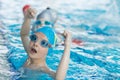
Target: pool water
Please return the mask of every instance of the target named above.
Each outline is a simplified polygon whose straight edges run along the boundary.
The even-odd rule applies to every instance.
[[[0,80],[7,80],[14,79],[20,74],[18,71],[14,70],[12,64],[7,61],[10,57],[14,57],[14,55],[18,55],[19,56],[15,59],[19,62],[22,57],[26,54],[23,48],[20,37],[20,31],[23,20],[23,18],[22,7],[26,4],[31,4],[37,11],[41,11],[47,7],[48,6],[58,11],[59,21],[58,19],[57,26],[58,24],[57,30],[62,31],[65,29],[69,29],[70,31],[73,35],[73,37],[79,39],[77,40],[82,40],[82,45],[80,45],[72,44],[69,67],[66,78],[65,80],[120,80],[120,36],[119,32],[120,28],[120,22],[119,24],[120,18],[120,5],[119,7],[120,0],[100,0],[99,2],[96,0],[74,0],[76,1],[70,0],[55,0],[57,1],[51,0],[44,0],[40,1],[36,0],[31,0],[27,1],[23,0],[16,0],[18,1],[12,0],[1,0],[0,3],[0,54]],[[60,45],[54,49],[54,53],[48,54],[47,58],[47,62],[48,66],[54,70],[56,70],[60,61],[61,57],[63,53],[64,46]],[[44,75],[43,80],[50,80],[52,79],[48,76]]]

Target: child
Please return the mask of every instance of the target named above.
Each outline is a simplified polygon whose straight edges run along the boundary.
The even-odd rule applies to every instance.
[[[71,35],[68,31],[64,31],[63,35],[65,38],[64,44],[65,46],[64,52],[62,57],[58,68],[56,72],[52,71],[54,70],[49,69],[46,63],[46,58],[48,51],[49,50],[53,48],[56,42],[56,37],[55,37],[56,35],[53,28],[52,29],[52,25],[53,27],[56,20],[53,21],[49,19],[50,15],[49,14],[46,18],[46,16],[41,16],[41,14],[45,14],[47,13],[43,11],[42,13],[37,16],[36,24],[38,24],[35,27],[37,26],[37,28],[33,29],[33,33],[30,37],[30,41],[29,38],[30,26],[31,18],[32,20],[35,16],[35,10],[32,8],[30,7],[23,12],[24,14],[24,21],[21,29],[21,33],[20,31],[22,41],[24,48],[26,51],[28,55],[28,57],[29,57],[24,65],[24,68],[28,68],[32,70],[36,70],[40,72],[46,73],[53,77],[56,80],[64,80],[65,78],[65,77],[68,67],[70,55],[71,39]],[[50,8],[45,9],[48,10],[50,10]],[[33,79],[36,80],[38,79]]]

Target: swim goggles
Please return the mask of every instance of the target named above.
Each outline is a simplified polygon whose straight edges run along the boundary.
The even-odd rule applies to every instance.
[[[45,40],[41,40],[40,43],[41,46],[45,48],[52,47],[49,43],[49,42]],[[30,36],[30,40],[34,42],[36,42],[38,38],[35,34],[33,34]]]
[[[32,26],[32,31],[35,32],[40,26],[48,26],[52,27],[54,25],[49,21],[42,21],[38,20],[36,21],[32,24],[33,28]],[[44,25],[42,25],[42,24],[43,24]]]
[[[33,25],[35,26],[39,26],[43,24],[46,25],[51,25],[52,27],[52,23],[49,21],[42,21],[39,20],[35,21]]]

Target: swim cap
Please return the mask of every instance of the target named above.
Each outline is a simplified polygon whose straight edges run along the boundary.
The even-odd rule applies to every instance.
[[[41,18],[46,18],[54,25],[56,21],[58,16],[57,17],[57,12],[54,10],[48,7],[49,8],[47,8],[40,13],[38,14],[37,19],[38,20]]]
[[[54,29],[48,26],[44,26],[40,28],[39,28],[34,32],[36,33],[37,32],[41,32],[42,33],[47,37],[48,41],[52,46],[53,47],[55,47],[56,41],[56,35]]]

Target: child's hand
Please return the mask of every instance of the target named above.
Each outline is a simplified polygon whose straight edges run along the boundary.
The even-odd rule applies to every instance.
[[[71,45],[71,41],[72,37],[71,33],[65,30],[63,34],[64,38],[65,36],[65,41],[64,42],[65,46],[70,46]]]
[[[30,7],[27,8],[27,9],[23,11],[23,12],[25,19],[34,19],[36,14],[36,10]]]

